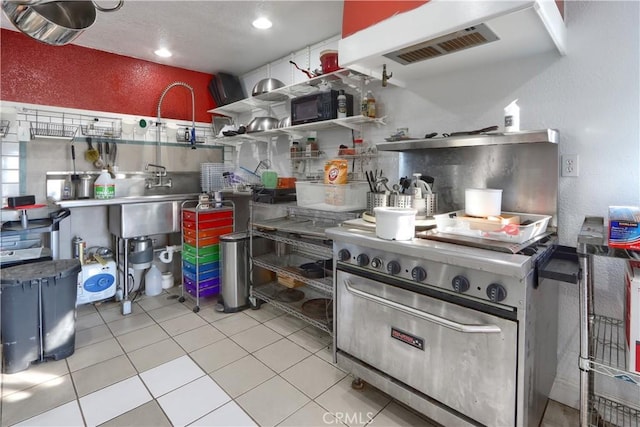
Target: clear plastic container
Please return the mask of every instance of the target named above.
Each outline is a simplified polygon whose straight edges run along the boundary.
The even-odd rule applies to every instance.
[[[322,182],[300,181],[296,181],[297,206],[328,211],[350,211],[365,210],[367,205],[367,199],[368,183],[364,182],[357,182],[339,185],[331,184],[323,184]]]
[[[111,199],[115,197],[115,183],[106,169],[103,169],[98,177],[94,183],[94,195],[95,199]]]
[[[162,275],[158,268],[153,263],[150,268],[145,275],[145,295],[150,296],[154,296],[159,295],[162,291]]]

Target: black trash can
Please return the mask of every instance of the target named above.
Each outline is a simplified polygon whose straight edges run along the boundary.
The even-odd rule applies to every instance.
[[[57,360],[70,356],[75,351],[75,330],[77,287],[77,279],[82,267],[77,259],[70,260],[53,260],[21,265],[2,269],[1,273],[0,302],[0,341],[2,345],[2,373],[12,374],[27,369],[31,363],[36,361]]]

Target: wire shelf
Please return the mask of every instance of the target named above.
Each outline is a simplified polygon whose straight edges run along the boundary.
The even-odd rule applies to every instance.
[[[640,427],[640,411],[606,398],[599,396],[593,396],[590,402],[589,425],[593,427]]]
[[[333,278],[331,274],[326,272],[324,277],[314,279],[304,276],[301,269],[293,267],[296,265],[318,261],[311,256],[305,256],[298,253],[293,253],[284,255],[268,254],[253,258],[254,265],[261,267],[274,272],[280,275],[287,276],[304,283],[311,287],[331,295],[333,291]]]
[[[122,133],[121,129],[116,128],[112,126],[106,127],[102,126],[86,125],[81,125],[81,131],[83,135],[88,136],[110,138],[120,138]]]
[[[598,315],[594,316],[591,343],[592,353],[590,357],[590,369],[601,374],[640,386],[640,374],[627,370],[626,351],[626,338],[623,320]]]
[[[272,305],[277,308],[310,324],[332,335],[333,331],[332,325],[333,319],[332,311],[327,306],[327,314],[321,318],[314,318],[305,313],[304,304],[309,301],[315,299],[321,299],[332,300],[331,294],[314,289],[307,286],[295,288],[304,292],[304,298],[297,302],[288,303],[279,300],[279,293],[290,289],[276,282],[269,283],[252,287],[251,292],[251,296],[259,299]]]
[[[0,120],[0,137],[4,137],[7,135],[10,125],[10,121],[8,120]]]
[[[36,122],[30,122],[31,138],[44,138],[65,139],[69,140],[73,139],[77,132],[79,126],[66,125],[58,123]]]

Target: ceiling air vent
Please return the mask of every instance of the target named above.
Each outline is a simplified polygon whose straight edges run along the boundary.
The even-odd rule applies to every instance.
[[[484,24],[480,24],[475,26],[458,31],[405,48],[384,55],[384,56],[400,63],[406,65],[460,51],[472,47],[474,47],[498,40],[498,37]]]

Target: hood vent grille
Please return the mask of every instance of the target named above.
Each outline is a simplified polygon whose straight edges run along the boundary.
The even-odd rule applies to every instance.
[[[383,55],[403,65],[408,65],[425,60],[460,51],[469,48],[478,46],[495,41],[499,39],[485,24],[481,24],[458,31],[408,47]]]

